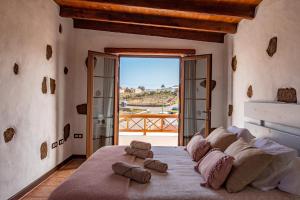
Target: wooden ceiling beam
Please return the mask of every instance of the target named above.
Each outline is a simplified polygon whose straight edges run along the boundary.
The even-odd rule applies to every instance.
[[[176,38],[192,40],[212,42],[223,43],[224,41],[224,33],[219,33],[199,31],[186,30],[163,27],[146,26],[144,25],[128,24],[116,23],[112,22],[96,21],[90,20],[74,19],[74,28],[95,30],[115,32],[135,34],[152,36],[156,36],[172,38]]]
[[[228,16],[231,17],[235,17],[249,19],[253,19],[255,15],[255,11],[256,5],[244,3],[229,2],[221,1],[221,2],[210,0],[197,0],[199,1],[191,0],[180,0],[176,1],[172,0],[78,0],[78,2],[91,2],[113,4],[120,6],[136,7],[140,7],[150,9],[160,9],[176,11],[191,12],[207,14]]]
[[[106,53],[122,55],[147,55],[147,56],[151,55],[170,56],[181,56],[192,55],[196,54],[196,50],[194,49],[167,49],[149,48],[121,48],[107,47],[105,48],[104,49],[105,54]]]
[[[67,7],[62,6],[60,9],[60,16],[65,17],[79,19],[87,19],[103,21],[119,22],[129,24],[137,24],[153,26],[164,27],[171,27],[181,29],[193,30],[226,33],[236,33],[237,29],[237,24],[233,23],[220,22],[205,20],[196,20],[180,18],[167,17],[152,15],[135,14],[129,13],[110,12],[102,10],[88,9],[81,8]]]

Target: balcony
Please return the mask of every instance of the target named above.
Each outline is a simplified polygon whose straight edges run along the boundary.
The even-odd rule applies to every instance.
[[[119,145],[127,145],[133,140],[138,140],[151,143],[154,146],[178,146],[178,114],[121,114],[119,121]]]

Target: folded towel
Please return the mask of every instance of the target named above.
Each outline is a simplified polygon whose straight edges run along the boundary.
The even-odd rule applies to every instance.
[[[112,170],[113,170],[115,174],[121,175],[143,184],[149,182],[151,178],[151,174],[149,171],[145,170],[138,166],[131,165],[124,162],[117,162],[112,165]]]
[[[153,152],[151,150],[147,150],[137,149],[129,147],[126,147],[125,150],[126,153],[130,155],[136,156],[136,157],[144,159],[147,158],[153,158]]]
[[[130,147],[133,148],[137,149],[150,150],[151,148],[151,144],[149,143],[139,141],[133,140],[132,142],[131,140]]]
[[[168,168],[168,164],[166,163],[164,163],[158,160],[150,159],[152,158],[147,158],[144,162],[144,167],[147,168],[155,170],[159,172],[164,173],[166,172]]]

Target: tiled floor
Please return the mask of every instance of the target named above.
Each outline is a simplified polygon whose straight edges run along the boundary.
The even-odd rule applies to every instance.
[[[58,170],[47,179],[23,197],[22,200],[46,200],[49,196],[52,191],[61,183],[73,173],[85,160],[83,159],[74,159],[68,162],[68,163]]]

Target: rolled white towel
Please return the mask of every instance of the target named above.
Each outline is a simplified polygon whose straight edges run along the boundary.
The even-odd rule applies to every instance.
[[[147,158],[153,158],[153,152],[151,150],[147,150],[137,149],[129,147],[126,147],[125,150],[126,153],[130,155],[136,156],[136,157],[144,159]]]
[[[119,175],[124,176],[133,180],[139,183],[140,183],[144,184],[149,182],[151,178],[151,173],[148,171],[138,166],[131,165],[127,163],[121,162],[117,162],[112,165],[112,169],[114,172],[114,173]]]
[[[149,143],[144,142],[135,140],[133,140],[132,142],[131,140],[130,146],[131,148],[138,149],[147,150],[151,150],[151,144]]]
[[[147,158],[144,162],[144,167],[147,168],[163,173],[165,173],[166,172],[168,168],[168,164],[166,163],[164,163],[158,160],[150,159],[152,158]]]

